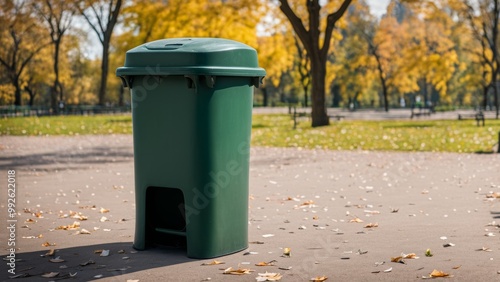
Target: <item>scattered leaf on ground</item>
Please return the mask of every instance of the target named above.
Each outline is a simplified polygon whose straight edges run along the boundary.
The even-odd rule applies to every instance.
[[[392,271],[392,267],[389,268],[383,271],[386,273],[387,273]]]
[[[274,234],[266,234],[262,235],[262,237],[267,238],[275,236]]]
[[[276,260],[271,260],[273,261],[265,262],[260,262],[254,265],[259,266],[274,266],[276,262]]]
[[[432,257],[433,255],[431,251],[431,249],[427,249],[425,253],[425,256],[428,257]]]
[[[88,261],[81,263],[80,262],[80,266],[86,266],[91,264],[95,264],[96,263],[92,260],[88,260]]]
[[[43,256],[53,256],[55,253],[55,249],[51,249]]]
[[[214,260],[210,262],[202,263],[201,265],[205,266],[214,265],[225,264],[225,262],[216,260]]]
[[[292,256],[291,255],[291,249],[287,247],[285,247],[283,251],[283,256],[288,257]]]
[[[107,213],[111,211],[108,209],[102,208],[101,206],[100,213]]]
[[[66,261],[62,259],[58,256],[59,257],[57,257],[53,259],[48,260],[53,263],[60,263]]]
[[[325,281],[329,278],[326,276],[320,276],[312,278],[311,277],[310,281],[316,282],[320,282]]]
[[[417,259],[420,257],[417,257],[415,253],[411,253],[407,254],[402,254],[402,257],[405,259]]]
[[[78,234],[87,235],[91,234],[91,232],[85,229],[81,229],[81,230],[76,233]]]
[[[238,275],[250,274],[250,273],[254,271],[250,269],[239,268],[237,269],[233,269],[232,267],[228,267],[230,268],[225,269],[223,273],[223,274]]]
[[[47,241],[43,243],[42,246],[47,247],[51,246],[55,246],[57,244],[53,243],[50,243]]]
[[[434,269],[429,275],[430,276],[423,276],[422,278],[426,279],[430,278],[441,277],[452,277],[449,273],[445,273],[445,272]]]
[[[103,275],[101,274],[97,275],[96,275],[92,278],[94,278],[98,279],[103,277]]]
[[[491,252],[493,251],[489,248],[483,247],[479,249],[476,249],[476,251],[480,251]]]
[[[457,266],[452,267],[452,269],[458,269],[462,266],[461,265],[457,265]]]
[[[80,222],[75,221],[73,224],[67,225],[62,225],[55,228],[57,230],[76,230],[80,228]]]
[[[256,281],[260,282],[269,281],[279,281],[282,277],[283,276],[279,273],[271,273],[265,272],[267,273],[258,273],[258,277],[256,277]]]
[[[53,278],[59,275],[59,272],[49,272],[51,273],[46,273],[42,275],[41,276],[45,278]]]
[[[100,254],[101,257],[104,257],[109,256],[110,252],[110,250],[102,250]]]
[[[400,263],[405,264],[405,261],[404,261],[402,256],[397,256],[399,257],[391,257],[391,262]]]
[[[447,243],[442,245],[444,246],[442,247],[453,247],[456,245],[453,243]]]
[[[356,217],[352,219],[348,222],[353,223],[361,223],[364,221],[360,219],[361,218]]]
[[[373,228],[378,227],[378,223],[370,223],[364,226],[366,227],[363,228]]]

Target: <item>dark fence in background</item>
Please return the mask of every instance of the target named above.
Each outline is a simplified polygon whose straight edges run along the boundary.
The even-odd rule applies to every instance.
[[[114,114],[127,113],[131,111],[130,106],[124,106],[120,107],[118,106],[76,105],[66,105],[65,107],[56,112],[47,106],[0,106],[0,117],[15,117],[38,116],[66,115],[85,115],[108,114]]]

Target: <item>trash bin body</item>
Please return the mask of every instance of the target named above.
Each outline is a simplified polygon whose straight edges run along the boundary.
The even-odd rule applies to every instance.
[[[203,38],[184,38],[155,41],[135,48],[127,52],[125,66],[117,70],[117,74],[131,90],[132,102],[136,205],[136,225],[134,243],[136,249],[142,250],[155,244],[186,244],[188,256],[194,258],[211,258],[239,251],[248,247],[248,190],[249,150],[254,86],[258,86],[265,73],[258,65],[255,50],[245,45],[230,40]]]

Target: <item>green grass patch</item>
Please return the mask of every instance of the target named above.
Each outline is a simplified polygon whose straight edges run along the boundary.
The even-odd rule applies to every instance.
[[[498,134],[500,130],[500,120],[486,120],[486,127],[477,127],[474,120],[467,120],[463,121],[453,120],[434,121],[430,120],[408,121],[347,121],[333,122],[328,126],[316,128],[310,128],[310,121],[302,121],[298,124],[297,129],[293,129],[293,121],[289,115],[268,115],[253,115],[252,140],[252,146],[285,147],[293,147],[311,149],[319,148],[333,150],[358,150],[460,152],[464,153],[491,152],[492,148],[498,141]],[[9,118],[0,119],[0,135],[42,136],[61,135],[109,134],[132,134],[132,124],[130,115],[118,116],[100,116],[72,116]]]
[[[257,146],[288,147],[297,147],[310,149],[317,148],[333,150],[366,150],[389,151],[407,151],[456,152],[462,153],[483,152],[491,152],[493,147],[498,141],[498,133],[500,129],[500,120],[486,120],[486,127],[477,127],[474,120],[460,121],[456,120],[394,121],[347,121],[333,122],[328,126],[315,128],[311,128],[310,121],[301,121],[294,131],[293,126],[293,120],[287,115],[254,115],[253,120],[254,124],[259,124],[259,128],[253,128],[252,135],[252,145]]]
[[[67,135],[79,135],[92,134],[96,135],[107,134],[132,134],[131,116],[114,116],[98,115],[96,116],[64,116],[42,117],[21,117],[0,119],[0,135],[38,136]]]

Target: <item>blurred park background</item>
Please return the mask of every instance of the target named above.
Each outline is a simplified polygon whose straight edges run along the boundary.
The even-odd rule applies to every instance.
[[[78,0],[1,0],[0,19],[0,135],[34,135],[131,134],[130,95],[115,74],[116,67],[123,66],[126,51],[144,43],[166,38],[187,37],[216,37],[232,39],[249,45],[257,50],[260,66],[268,71],[263,85],[255,90],[252,145],[352,150],[440,151],[455,152],[497,152],[500,127],[499,110],[500,41],[499,34],[500,0],[354,0]],[[479,127],[481,119],[486,119],[486,126]],[[86,115],[75,118],[67,115]]]
[[[29,106],[57,111],[80,111],[93,106],[120,107],[114,111],[127,110],[130,106],[129,90],[123,88],[115,73],[116,68],[123,65],[126,51],[141,44],[158,39],[180,37],[218,37],[231,39],[248,44],[258,51],[260,64],[267,72],[264,85],[255,92],[255,106],[276,106],[292,104],[310,108],[313,89],[311,62],[314,57],[281,9],[282,3],[286,1],[308,31],[311,27],[310,21],[318,21],[319,37],[314,39],[319,46],[325,42],[324,34],[328,24],[328,15],[334,14],[348,1],[347,9],[336,22],[327,48],[324,99],[325,106],[353,109],[366,108],[379,108],[386,110],[416,106],[431,106],[437,111],[464,108],[498,110],[499,44],[499,0],[410,0],[370,1],[236,0],[80,0],[2,0],[0,15],[1,40],[0,57],[0,107]],[[311,12],[308,2],[319,2],[319,10]]]

